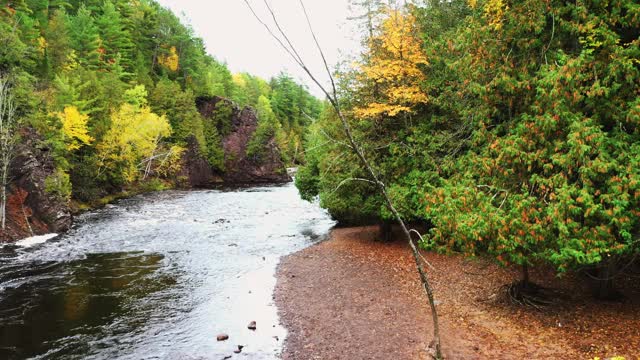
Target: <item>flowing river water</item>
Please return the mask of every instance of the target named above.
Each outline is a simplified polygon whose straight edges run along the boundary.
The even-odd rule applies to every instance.
[[[195,191],[168,191],[137,196],[79,216],[74,227],[69,233],[32,247],[6,246],[0,249],[0,359],[222,359],[228,356],[235,358],[270,359],[278,358],[286,332],[280,325],[272,297],[275,281],[274,272],[280,257],[301,249],[325,237],[334,223],[326,213],[316,205],[301,200],[293,184],[229,190]],[[230,339],[221,343],[215,340],[218,333],[227,333]],[[253,332],[246,327],[250,321],[257,321],[257,329]],[[241,354],[233,354],[238,345],[245,345]]]

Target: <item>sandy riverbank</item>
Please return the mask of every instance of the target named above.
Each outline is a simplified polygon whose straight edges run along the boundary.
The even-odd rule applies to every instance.
[[[431,318],[408,247],[401,240],[388,244],[374,242],[376,227],[335,229],[329,240],[283,258],[279,266],[275,296],[283,324],[289,331],[282,359],[429,359],[427,349],[432,333]],[[540,310],[530,307],[516,306],[505,300],[500,291],[501,286],[519,277],[517,269],[501,268],[490,262],[433,254],[425,254],[437,270],[430,273],[439,304],[443,349],[448,359],[590,359],[596,356],[626,355],[628,360],[640,356],[640,293],[628,293],[625,302],[608,303],[596,302],[590,298],[583,282],[572,278],[557,279],[551,272],[532,271],[532,279],[539,284],[557,289],[563,295],[554,306]]]

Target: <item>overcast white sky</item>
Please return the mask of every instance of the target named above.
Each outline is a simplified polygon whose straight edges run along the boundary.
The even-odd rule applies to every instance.
[[[287,71],[295,78],[307,85],[313,94],[320,96],[321,92],[317,88],[268,34],[262,25],[256,20],[243,0],[158,0],[160,4],[171,9],[193,27],[197,35],[203,39],[210,54],[220,60],[226,61],[232,72],[245,71],[268,80],[282,71]],[[346,0],[305,0],[305,5],[310,16],[316,34],[332,68],[339,61],[344,58],[343,54],[351,54],[358,51],[358,37],[355,33],[355,24],[346,18],[350,15]],[[269,0],[283,28],[311,69],[322,77],[324,82],[328,81],[322,66],[322,62],[314,45],[298,0]],[[249,0],[259,16],[266,20],[271,20],[262,0]],[[272,20],[267,24],[272,25]]]

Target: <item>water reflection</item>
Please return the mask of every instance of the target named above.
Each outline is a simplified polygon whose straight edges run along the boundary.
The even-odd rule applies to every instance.
[[[161,266],[164,255],[135,253],[118,253],[90,254],[85,259],[55,264],[54,263],[30,264],[30,276],[38,276],[37,280],[26,286],[5,289],[0,301],[0,317],[4,320],[0,330],[0,358],[24,358],[46,353],[51,342],[61,338],[94,334],[101,331],[102,327],[110,324],[116,317],[126,315],[131,309],[127,307],[131,302],[172,285],[176,279],[149,276]],[[67,348],[55,353],[60,356],[87,353],[89,349]],[[2,282],[10,282],[14,276],[25,276],[23,271],[2,274]]]

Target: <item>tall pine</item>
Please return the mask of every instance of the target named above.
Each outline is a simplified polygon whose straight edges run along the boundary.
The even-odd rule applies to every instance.
[[[75,53],[79,65],[91,69],[96,69],[100,66],[101,58],[101,51],[103,51],[100,47],[101,40],[100,39],[98,29],[90,12],[83,3],[78,10],[77,15],[70,18],[69,25],[70,44]]]

